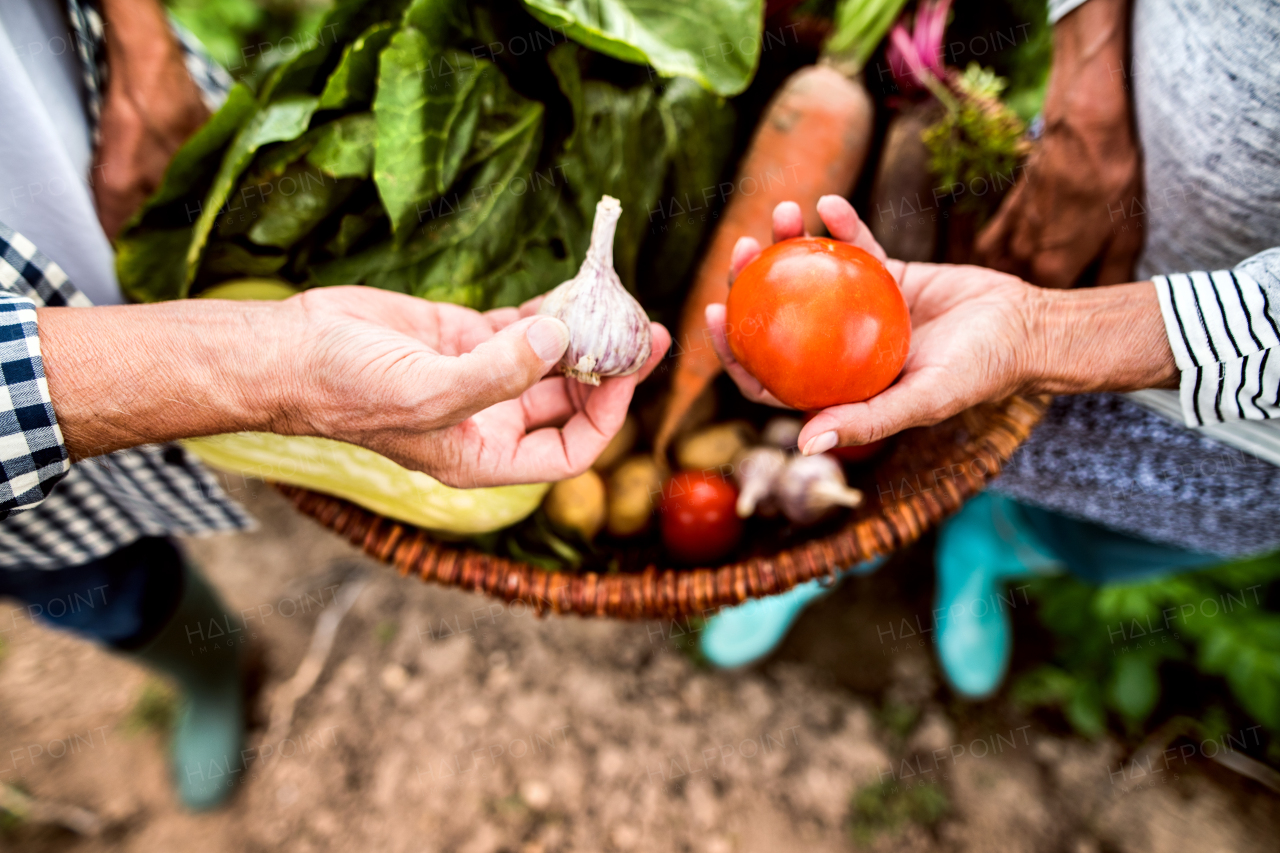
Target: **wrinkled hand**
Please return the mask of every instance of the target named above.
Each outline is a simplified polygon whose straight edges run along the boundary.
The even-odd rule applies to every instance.
[[[1030,376],[1035,346],[1028,326],[1036,289],[1015,277],[976,266],[908,264],[889,259],[846,200],[838,196],[824,196],[816,207],[831,236],[862,248],[882,260],[902,288],[911,313],[912,329],[911,349],[898,382],[868,401],[826,408],[805,425],[798,443],[806,454],[820,453],[839,445],[862,444],[881,439],[911,427],[935,424],[980,402],[1001,399],[1020,390]],[[713,344],[727,371],[748,399],[777,406],[782,405],[732,357],[725,335],[725,306],[711,304],[706,311]],[[799,206],[787,201],[774,209],[773,230],[775,241],[803,235]],[[762,249],[754,239],[743,237],[735,247],[730,276],[735,277]]]
[[[283,303],[302,313],[310,343],[292,363],[298,365],[291,415],[280,431],[327,436],[368,447],[411,469],[422,470],[449,485],[463,488],[565,479],[585,471],[622,426],[636,384],[649,375],[669,346],[670,336],[662,325],[652,324],[653,352],[639,373],[605,380],[596,388],[559,376],[547,376],[567,347],[567,328],[555,318],[531,316],[537,303],[485,313],[365,287],[331,287],[308,291]]]
[[[1083,282],[1104,285],[1130,281],[1143,240],[1140,220],[1133,219],[1134,201],[1141,196],[1139,152],[1132,128],[1129,99],[1125,88],[1128,3],[1124,0],[1093,2],[1070,13],[1055,28],[1055,58],[1044,109],[1045,133],[1014,188],[976,240],[973,262],[1017,275],[1036,284],[1054,288],[1071,288],[1093,263],[1098,263],[1096,280]]]
[[[109,82],[103,95],[99,144],[94,156],[92,183],[99,218],[106,234],[113,240],[126,222],[158,186],[174,153],[211,115],[186,68],[183,54],[158,0],[104,0],[105,40]]]

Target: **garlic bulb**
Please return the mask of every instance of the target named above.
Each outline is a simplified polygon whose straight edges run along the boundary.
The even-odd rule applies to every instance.
[[[768,421],[765,426],[762,435],[763,442],[786,450],[796,450],[799,435],[803,426],[803,422],[796,418],[777,416]]]
[[[544,299],[539,313],[556,317],[565,323],[569,330],[569,345],[561,361],[566,375],[586,384],[599,385],[601,377],[624,376],[634,373],[645,363],[651,353],[651,334],[649,320],[639,303],[622,285],[613,266],[613,241],[622,206],[617,199],[606,195],[597,203],[590,244],[586,257],[577,275],[554,289]]]
[[[795,524],[809,524],[818,520],[835,506],[857,507],[861,504],[863,497],[859,490],[848,487],[839,462],[830,455],[821,454],[813,456],[794,456],[779,476],[773,491],[783,513]]]
[[[773,514],[776,510],[769,499],[777,481],[787,464],[786,454],[776,447],[760,446],[740,452],[735,458],[733,464],[733,477],[740,490],[735,511],[740,518],[747,518],[760,509],[763,514]]]

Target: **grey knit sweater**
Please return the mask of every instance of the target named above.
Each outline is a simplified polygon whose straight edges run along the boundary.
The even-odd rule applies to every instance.
[[[1169,335],[1183,379],[1177,402],[1187,425],[1250,421],[1265,425],[1264,438],[1280,417],[1280,224],[1280,3],[1263,0],[1134,0],[1131,67],[1115,73],[1130,85],[1144,161],[1145,197],[1108,212],[1115,227],[1142,228],[1146,242],[1137,273],[1156,282]],[[994,488],[1021,500],[1178,547],[1223,555],[1241,555],[1280,548],[1280,468],[1164,417],[1126,397],[1105,394],[1060,398]],[[1084,0],[1051,1],[1051,21],[1067,14]]]

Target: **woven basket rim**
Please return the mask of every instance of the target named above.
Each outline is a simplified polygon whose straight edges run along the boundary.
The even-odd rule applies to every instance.
[[[832,578],[843,568],[902,549],[956,510],[994,478],[1044,414],[1050,397],[1014,397],[991,406],[974,408],[956,417],[978,422],[978,429],[961,448],[967,464],[930,488],[884,502],[878,515],[853,519],[838,530],[771,555],[757,556],[719,567],[660,568],[652,565],[640,572],[612,574],[548,570],[440,540],[421,528],[377,515],[346,500],[299,487],[272,483],[300,511],[342,536],[378,560],[395,566],[400,574],[522,603],[539,614],[550,612],[629,619],[673,618],[711,615],[719,609],[754,598],[778,594],[813,579]]]

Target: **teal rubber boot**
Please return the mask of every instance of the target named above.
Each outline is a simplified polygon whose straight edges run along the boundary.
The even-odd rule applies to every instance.
[[[710,663],[719,668],[729,669],[748,665],[766,657],[781,643],[802,611],[812,602],[829,594],[843,578],[851,574],[865,574],[873,571],[883,562],[883,558],[877,558],[841,572],[834,583],[812,580],[781,594],[747,601],[740,605],[725,609],[708,620],[699,638],[700,649]]]
[[[214,591],[197,571],[187,564],[182,598],[173,616],[157,636],[140,648],[122,652],[174,679],[182,694],[182,704],[172,733],[171,758],[175,781],[182,802],[192,810],[212,810],[228,799],[240,777],[240,759],[244,734],[244,706],[241,675],[241,646],[247,634],[237,615],[230,613]]]
[[[998,689],[1007,671],[1012,651],[1011,608],[1028,603],[1024,592],[1020,598],[1016,589],[1006,591],[1006,583],[1019,578],[1060,573],[1065,567],[1028,527],[1015,501],[990,493],[981,494],[971,500],[940,528],[935,559],[937,572],[936,639],[938,654],[945,676],[956,692],[973,700],[988,697]]]

